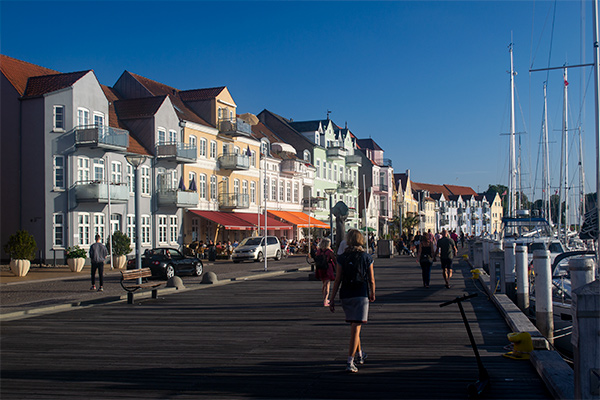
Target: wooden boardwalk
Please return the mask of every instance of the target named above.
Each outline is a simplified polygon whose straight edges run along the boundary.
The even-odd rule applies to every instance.
[[[452,289],[444,289],[438,263],[433,269],[431,289],[421,289],[419,268],[413,258],[376,259],[377,301],[371,305],[370,322],[363,328],[362,341],[369,358],[357,375],[344,373],[349,332],[341,307],[333,314],[321,306],[320,282],[309,281],[305,270],[272,276],[161,296],[158,300],[144,299],[133,305],[119,303],[1,323],[1,382],[0,395],[1,399],[136,398],[142,399],[189,398],[258,398],[465,399],[467,385],[477,379],[478,373],[475,359],[457,305],[439,308],[441,303],[466,293],[478,292],[465,263],[455,270]],[[464,303],[484,364],[491,377],[492,386],[485,396],[491,399],[545,399],[551,397],[529,362],[501,358],[509,330],[491,302],[481,292],[479,296]]]

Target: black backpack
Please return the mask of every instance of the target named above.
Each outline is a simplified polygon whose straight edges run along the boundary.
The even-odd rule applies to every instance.
[[[327,258],[324,253],[319,252],[319,253],[315,255],[314,259],[316,268],[320,270],[327,270],[328,267],[327,262]]]
[[[366,281],[366,272],[362,262],[362,252],[358,251],[346,253],[342,271],[342,280],[344,285],[351,287],[361,287]]]

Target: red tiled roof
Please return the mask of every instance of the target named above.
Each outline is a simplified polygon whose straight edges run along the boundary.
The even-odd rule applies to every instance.
[[[466,186],[450,185],[445,184],[444,186],[454,195],[463,195],[461,196],[468,195],[477,195],[477,193],[471,188]]]
[[[213,99],[217,96],[227,87],[222,86],[220,87],[209,88],[201,89],[196,89],[184,91],[180,91],[179,94],[181,98],[184,102],[189,101],[200,101]]]
[[[411,185],[412,189],[417,190],[423,190],[428,191],[431,193],[438,193],[442,194],[447,198],[451,193],[444,185],[428,184],[411,181]]]
[[[84,76],[88,74],[91,70],[82,71],[60,74],[48,75],[35,77],[31,77],[28,81],[24,95],[25,98],[32,97],[36,97],[72,86],[76,82]]]
[[[25,93],[28,79],[32,77],[38,76],[58,74],[60,72],[19,60],[0,54],[0,70],[5,76],[21,96]]]
[[[164,96],[158,96],[134,99],[127,99],[114,101],[115,110],[118,117],[123,120],[145,118],[155,115],[158,110],[165,100],[167,96],[163,95]]]

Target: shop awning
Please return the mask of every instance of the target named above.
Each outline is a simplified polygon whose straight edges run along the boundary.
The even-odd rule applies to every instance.
[[[189,210],[189,212],[214,222],[222,226],[226,229],[231,230],[254,230],[256,223],[253,224],[242,218],[238,218],[237,214],[217,211]]]
[[[293,229],[293,225],[286,222],[279,221],[272,217],[267,216],[267,230],[289,230]],[[258,219],[258,215],[255,213],[235,213],[235,215],[244,220],[256,226]],[[260,213],[260,223],[261,227],[264,227],[264,215]]]
[[[280,211],[276,210],[270,211],[269,209],[268,213],[272,215],[299,227],[308,227],[329,229],[331,227],[329,225],[321,221],[302,212],[292,211]]]

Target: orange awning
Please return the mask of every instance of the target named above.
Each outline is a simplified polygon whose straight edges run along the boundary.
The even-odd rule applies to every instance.
[[[329,225],[321,221],[302,212],[292,211],[287,211],[269,210],[268,213],[274,216],[290,223],[299,227],[309,227],[329,229],[330,227]]]

